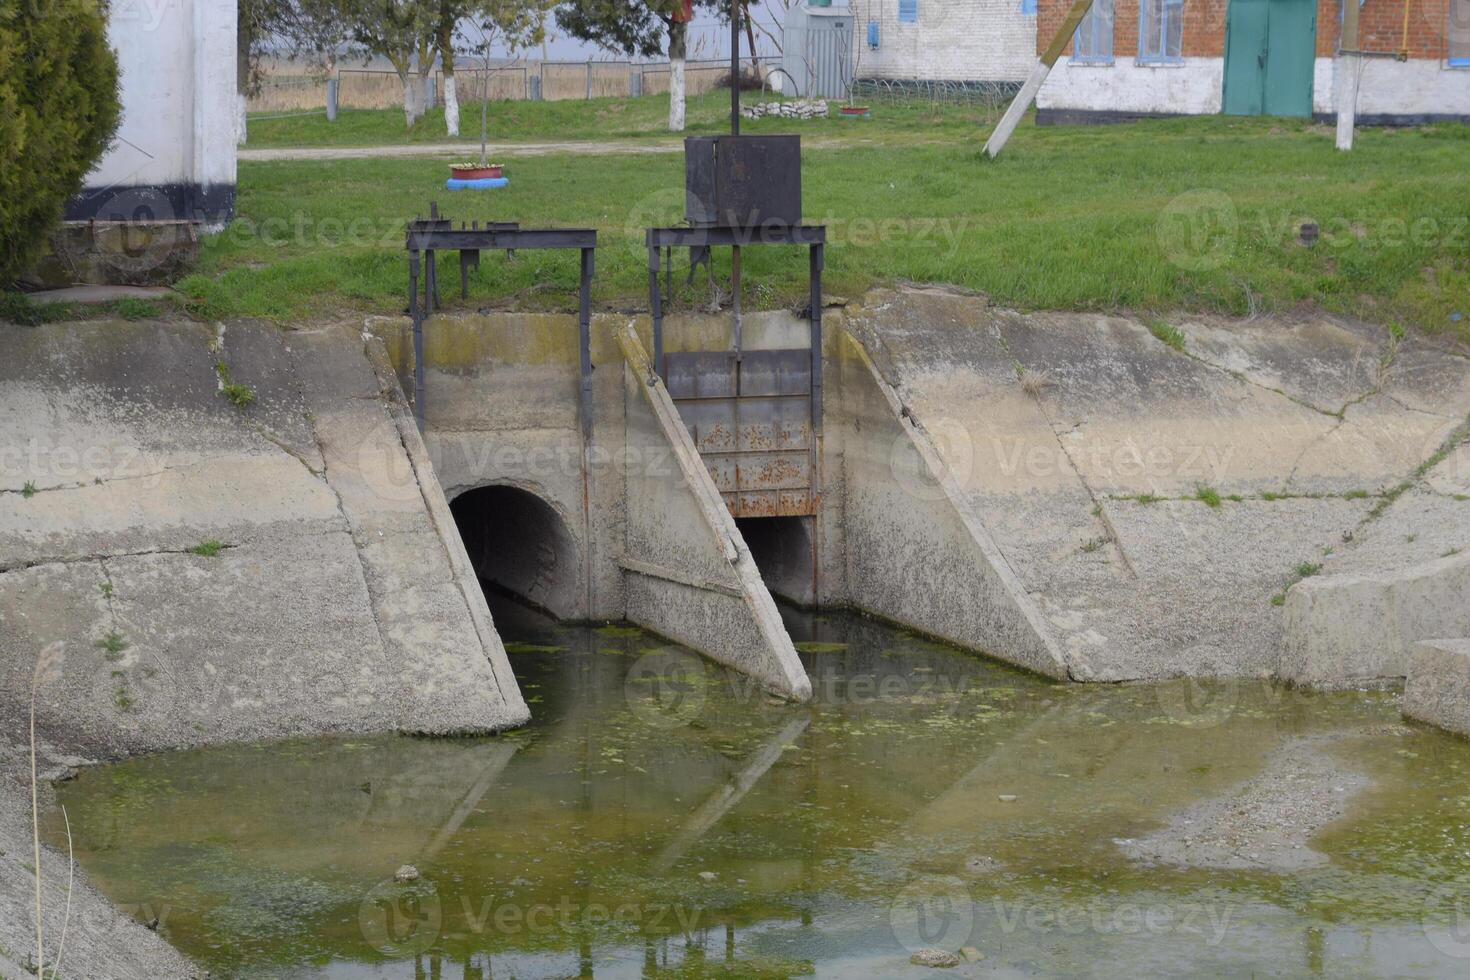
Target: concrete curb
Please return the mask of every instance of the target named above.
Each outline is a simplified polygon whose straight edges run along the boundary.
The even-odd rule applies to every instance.
[[[1470,554],[1452,556],[1408,569],[1367,575],[1341,575],[1303,580],[1289,591],[1285,608],[1283,651],[1277,671],[1281,678],[1302,685],[1332,689],[1404,678],[1408,673],[1416,642],[1437,637],[1470,635],[1470,558]]]
[[[660,554],[629,554],[623,565],[627,577],[663,595],[642,595],[642,589],[630,585],[628,618],[705,653],[715,660],[750,674],[775,693],[800,701],[810,700],[813,689],[756,564],[661,380],[656,375],[631,323],[617,331],[617,339],[625,357],[630,387],[638,388],[662,440],[672,451],[686,500],[685,513],[696,512],[703,527],[682,526],[677,548],[655,528],[643,528],[645,543],[629,549],[643,551],[653,542]],[[629,530],[640,532],[632,505],[646,497],[629,486]],[[676,518],[666,510],[656,508],[648,519],[672,523]],[[685,598],[676,606],[673,591]],[[708,588],[700,583],[707,580],[720,588]],[[695,568],[678,568],[675,564],[694,564]],[[660,481],[666,494],[670,481]],[[698,609],[688,608],[691,598]]]

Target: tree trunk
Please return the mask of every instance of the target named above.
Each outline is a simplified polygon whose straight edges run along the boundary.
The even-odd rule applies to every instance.
[[[429,107],[429,80],[433,72],[435,63],[435,55],[429,41],[425,40],[419,44],[417,56],[418,65],[414,80],[418,109],[418,114],[421,118],[427,111]]]
[[[754,77],[760,78],[760,69],[756,46],[756,39],[754,29],[754,19],[751,15],[749,0],[744,0],[743,18],[748,42],[748,47],[752,70]]]
[[[682,22],[671,22],[669,27],[670,93],[669,129],[673,132],[681,132],[685,130],[686,100],[685,64],[687,48],[687,24]]]
[[[406,65],[402,67],[395,66],[403,89],[403,102],[407,128],[412,128],[423,113],[423,106],[415,77],[410,73]]]
[[[450,137],[460,136],[460,110],[457,92],[453,46],[453,24],[449,19],[441,21],[439,36],[440,56],[444,78],[442,95],[447,132]]]

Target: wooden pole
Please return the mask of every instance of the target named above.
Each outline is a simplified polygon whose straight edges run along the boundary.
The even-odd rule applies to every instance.
[[[1362,62],[1359,45],[1359,0],[1344,0],[1343,24],[1337,65],[1336,90],[1336,148],[1341,151],[1351,151],[1354,142],[1356,105],[1358,97],[1359,79]]]
[[[1032,72],[989,138],[984,149],[985,154],[992,159],[999,155],[1022,118],[1032,105],[1040,88],[1093,4],[1093,0],[1076,0],[1067,15],[1047,50],[1042,54]]]

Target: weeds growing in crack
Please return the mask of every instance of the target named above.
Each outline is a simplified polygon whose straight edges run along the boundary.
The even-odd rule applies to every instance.
[[[1151,334],[1162,343],[1179,352],[1184,353],[1186,345],[1186,338],[1183,332],[1162,319],[1153,319],[1148,322],[1148,328]]]
[[[1323,566],[1319,563],[1309,562],[1303,562],[1294,569],[1294,577],[1283,589],[1271,598],[1271,605],[1278,607],[1284,606],[1289,591],[1297,584],[1303,580],[1318,575],[1321,571]]]
[[[212,558],[216,557],[224,550],[225,546],[223,543],[217,540],[208,540],[186,550],[191,554],[202,557]]]
[[[238,408],[246,408],[256,400],[256,392],[249,386],[232,381],[228,365],[222,359],[215,362],[215,370],[220,382],[220,393]]]
[[[23,499],[30,499],[36,495],[37,489],[34,481],[26,481],[20,493]]]
[[[123,655],[130,645],[122,633],[114,629],[95,642],[96,647],[104,651],[105,659],[112,663],[121,660]]]
[[[1195,499],[1205,504],[1212,509],[1219,509],[1222,505],[1222,499],[1219,493],[1214,488],[1204,485],[1199,485],[1196,490]]]

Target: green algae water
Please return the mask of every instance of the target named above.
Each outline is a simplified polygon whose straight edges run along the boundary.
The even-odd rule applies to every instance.
[[[1470,961],[1470,742],[1401,725],[1394,694],[1312,695],[1256,683],[1060,687],[858,617],[787,614],[817,694],[807,707],[776,702],[746,681],[636,628],[561,626],[514,605],[496,604],[496,618],[535,719],[524,731],[472,740],[343,737],[172,753],[89,771],[60,786],[81,864],[104,892],[218,977],[345,978],[935,976],[909,958],[923,948],[962,953],[949,975],[1465,976]],[[1277,825],[1294,866],[1278,868],[1220,830],[1214,842],[1238,867],[1138,861],[1126,848],[1218,799],[1226,823],[1252,813]],[[1230,803],[1268,767],[1292,761],[1299,745],[1311,764],[1272,783],[1282,800]],[[1340,804],[1332,823],[1303,833],[1292,780]],[[50,838],[65,848],[59,815],[52,815]]]

